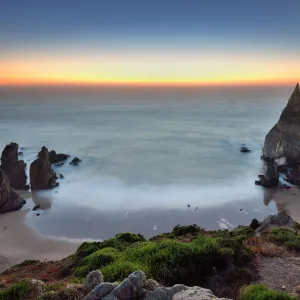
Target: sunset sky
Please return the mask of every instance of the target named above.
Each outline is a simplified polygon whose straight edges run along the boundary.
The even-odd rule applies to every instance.
[[[252,1],[222,0],[172,0],[107,1],[97,0],[53,0],[49,1],[33,0],[1,0],[0,17],[0,84],[61,84],[66,83],[89,84],[216,84],[265,83],[294,83],[300,80],[300,0],[256,0]]]

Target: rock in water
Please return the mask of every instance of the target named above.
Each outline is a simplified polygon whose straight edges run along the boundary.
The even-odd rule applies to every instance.
[[[18,210],[19,209],[26,203],[23,199],[19,197],[18,193],[12,190],[8,177],[3,170],[0,169],[0,213],[4,213],[10,211]]]
[[[37,159],[31,163],[30,168],[30,179],[31,189],[35,190],[42,189],[50,189],[56,186],[57,186],[56,179],[56,173],[52,170],[49,158],[49,153],[47,148],[43,146],[41,150],[38,155]]]
[[[6,145],[2,153],[1,160],[1,167],[6,174],[7,174],[11,187],[17,189],[27,189],[28,187],[26,184],[27,179],[26,172],[26,163],[22,160],[18,161],[18,149],[19,147],[17,143],[11,143],[8,145]]]
[[[49,152],[49,159],[51,164],[57,163],[61,162],[65,160],[70,156],[62,153],[57,153],[53,150]]]
[[[297,84],[295,89],[288,101],[288,103],[284,110],[283,110],[278,122],[269,132],[266,136],[265,141],[263,148],[263,156],[268,159],[272,159],[277,160],[281,158],[283,162],[285,157],[288,163],[300,162],[300,95],[299,84]]]
[[[73,158],[73,159],[70,163],[70,165],[77,166],[81,161],[82,160],[77,157]]]

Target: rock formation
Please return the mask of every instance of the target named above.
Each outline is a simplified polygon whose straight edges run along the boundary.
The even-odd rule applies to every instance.
[[[266,136],[264,145],[263,150],[263,157],[268,159],[272,159],[280,164],[284,163],[285,161],[289,164],[296,162],[300,162],[300,95],[299,84],[297,84],[295,89],[288,101],[287,105],[281,114],[280,118],[276,125],[272,128]]]
[[[7,174],[12,188],[19,189],[28,189],[28,185],[26,185],[26,183],[27,179],[25,167],[26,169],[26,163],[22,160],[18,160],[18,147],[19,147],[17,143],[11,143],[5,147],[2,153],[1,160],[1,167],[3,171]]]
[[[265,174],[260,176],[260,180],[254,182],[258,185],[261,185],[265,187],[272,187],[277,185],[279,181],[279,172],[287,172],[287,180],[292,183],[299,182],[300,175],[300,171],[299,167],[300,163],[300,92],[299,85],[298,83],[290,97],[286,106],[282,112],[278,122],[269,132],[266,136],[262,151],[263,153],[262,158],[265,162],[265,169],[264,167]]]
[[[41,150],[38,155],[37,159],[31,163],[30,168],[30,180],[31,188],[32,190],[43,189],[50,189],[56,186],[57,186],[56,179],[56,173],[52,170],[49,158],[49,153],[47,148],[43,146]]]
[[[4,213],[10,211],[18,210],[19,209],[26,203],[23,199],[19,197],[18,193],[12,190],[8,177],[3,170],[0,169],[0,213]]]
[[[62,153],[57,153],[53,150],[49,152],[49,159],[51,164],[57,163],[61,162],[65,160],[70,156]]]

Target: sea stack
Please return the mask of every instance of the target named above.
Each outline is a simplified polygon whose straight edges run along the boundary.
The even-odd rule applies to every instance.
[[[37,159],[31,163],[30,168],[30,179],[31,189],[33,190],[50,189],[56,186],[57,186],[56,179],[56,174],[52,169],[51,164],[49,158],[49,152],[48,150],[44,145],[38,155]]]
[[[293,92],[288,101],[287,105],[284,109],[277,123],[269,132],[266,136],[264,145],[263,150],[263,158],[269,160],[273,160],[277,165],[281,165],[288,164],[288,165],[297,164],[300,162],[300,95],[299,84],[297,84]]]
[[[17,143],[11,143],[5,147],[2,153],[1,158],[1,167],[3,171],[7,174],[11,187],[15,189],[28,189],[28,185],[26,185],[26,183],[27,179],[25,167],[26,169],[26,163],[22,160],[18,160],[18,149],[19,147]]]
[[[3,213],[20,209],[25,203],[26,203],[24,199],[20,198],[20,196],[16,192],[12,190],[7,174],[6,175],[4,171],[0,169],[0,213]]]

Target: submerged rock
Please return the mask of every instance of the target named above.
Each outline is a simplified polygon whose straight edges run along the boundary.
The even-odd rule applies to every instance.
[[[70,163],[70,165],[77,166],[81,161],[82,160],[77,157],[73,158],[73,159]]]
[[[0,213],[3,213],[20,209],[20,208],[27,202],[19,196],[20,195],[13,190],[12,190],[8,177],[3,170],[0,169]]]
[[[30,168],[30,179],[31,189],[35,190],[40,189],[50,189],[56,186],[57,186],[56,179],[56,174],[52,169],[49,158],[49,153],[47,148],[43,146],[41,150],[38,155],[38,157],[35,161],[31,163]]]
[[[6,145],[2,153],[1,158],[1,167],[6,174],[7,174],[11,187],[17,189],[28,189],[28,186],[26,185],[27,179],[26,170],[26,163],[22,160],[18,160],[18,149],[19,147],[17,143],[11,143],[8,145]]]
[[[299,84],[297,84],[293,92],[288,101],[287,105],[282,112],[278,122],[269,132],[266,136],[264,145],[262,150],[264,158],[273,159],[285,158],[289,164],[294,163],[300,161],[300,93]]]
[[[69,157],[69,155],[61,153],[57,153],[53,150],[49,152],[49,159],[51,164],[53,164],[61,162],[65,160]]]

